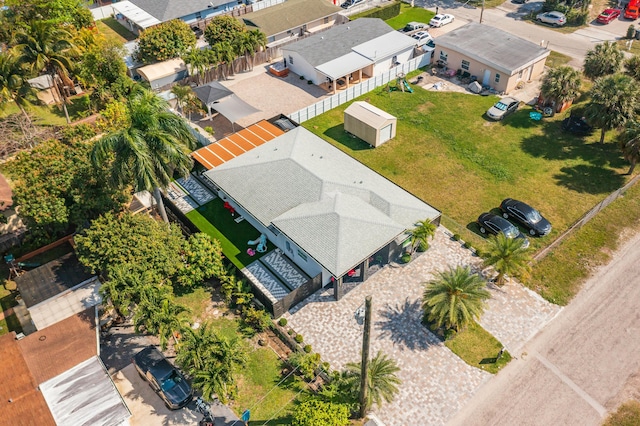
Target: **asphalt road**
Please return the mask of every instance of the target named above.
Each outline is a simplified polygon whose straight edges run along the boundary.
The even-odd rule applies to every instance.
[[[607,412],[632,396],[640,398],[640,249],[640,233],[629,241],[615,254],[612,262],[599,270],[585,285],[583,289],[549,326],[528,343],[510,364],[476,393],[471,402],[452,419],[448,424],[469,426],[480,425],[578,425],[583,426],[600,425]]]

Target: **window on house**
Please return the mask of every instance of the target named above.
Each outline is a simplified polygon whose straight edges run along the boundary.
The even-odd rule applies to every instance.
[[[268,37],[267,42],[268,40],[268,43],[274,42],[275,40],[275,36],[272,36]]]
[[[328,24],[329,22],[329,17],[325,17],[324,20],[324,24]]]
[[[440,60],[446,62],[447,62],[448,56],[448,54],[446,52],[442,51],[440,51]]]
[[[461,64],[461,68],[468,71],[470,66],[470,62],[465,60],[462,60]]]
[[[289,64],[291,65],[295,64],[294,63],[293,57],[289,55],[288,57],[289,61]]]
[[[499,83],[500,81],[500,74],[496,73],[495,76],[495,80],[494,78],[495,83]]]
[[[201,12],[199,11],[195,13],[195,18],[197,19],[201,19]]]
[[[309,260],[308,259],[306,254],[299,249],[298,248],[297,253],[300,257],[301,258],[305,261]]]
[[[289,241],[286,241],[285,244],[286,250],[291,253],[293,254],[293,249],[292,251],[291,245]]]

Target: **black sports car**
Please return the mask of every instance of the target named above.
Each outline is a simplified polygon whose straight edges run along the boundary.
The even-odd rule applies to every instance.
[[[545,218],[535,209],[523,202],[509,198],[505,198],[501,203],[500,208],[503,213],[503,217],[509,219],[513,219],[525,227],[529,229],[529,234],[533,236],[542,236],[546,235],[551,231],[552,227],[549,221]]]
[[[562,128],[567,132],[582,136],[587,136],[593,134],[593,127],[589,125],[586,121],[584,117],[575,116],[571,115],[566,118],[562,121]]]
[[[529,246],[529,241],[520,231],[517,227],[507,220],[497,215],[490,213],[482,213],[478,218],[477,222],[479,226],[479,229],[482,234],[490,233],[495,235],[502,233],[509,238],[518,238],[524,240],[523,247],[526,248]]]

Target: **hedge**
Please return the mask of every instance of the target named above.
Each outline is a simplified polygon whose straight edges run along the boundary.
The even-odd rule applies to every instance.
[[[377,7],[368,12],[364,12],[358,15],[358,18],[379,18],[385,20],[398,16],[400,14],[401,6],[401,2],[395,2],[392,4],[387,6],[381,7]]]

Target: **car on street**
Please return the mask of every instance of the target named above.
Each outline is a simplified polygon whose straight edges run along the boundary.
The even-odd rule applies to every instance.
[[[620,16],[621,12],[619,9],[607,8],[597,17],[597,22],[603,24],[607,24],[614,20]]]
[[[509,198],[505,198],[501,203],[500,208],[505,219],[512,219],[520,224],[529,230],[529,234],[533,236],[542,236],[547,235],[551,231],[552,227],[549,221],[541,215],[539,211],[524,202]]]
[[[428,42],[433,40],[432,36],[426,31],[420,31],[412,35],[412,39],[413,37],[417,42],[417,46],[419,47],[423,45],[428,43]]]
[[[563,26],[566,22],[566,17],[563,13],[556,11],[547,12],[541,13],[536,16],[536,20],[539,22],[548,24],[554,26]]]
[[[429,24],[431,27],[435,27],[437,28],[442,27],[442,26],[453,22],[454,20],[454,16],[450,14],[437,14],[430,20]]]
[[[344,9],[349,9],[355,6],[362,4],[364,4],[364,0],[347,0],[341,4],[341,7]]]
[[[514,98],[510,97],[504,97],[491,107],[487,110],[486,115],[490,118],[494,120],[500,120],[504,119],[507,115],[517,110],[519,105],[520,101]]]
[[[482,213],[477,220],[480,232],[483,234],[489,233],[495,235],[502,233],[508,238],[514,238],[523,239],[522,248],[528,248],[530,243],[528,239],[523,235],[517,227],[507,220],[498,215],[490,213]]]
[[[413,32],[414,31],[421,30],[428,27],[428,25],[424,23],[420,22],[416,22],[415,21],[407,23],[400,31],[399,29],[399,31],[407,33]]]
[[[192,387],[178,369],[171,364],[158,349],[153,346],[148,346],[135,355],[132,362],[140,376],[148,382],[151,387],[162,399],[167,407],[172,410],[180,409],[185,406],[191,401],[193,394]]]

